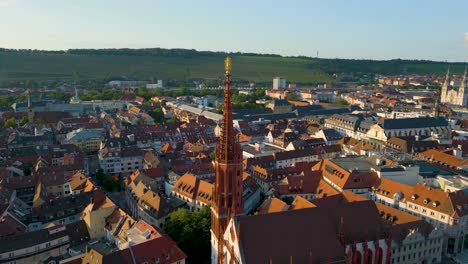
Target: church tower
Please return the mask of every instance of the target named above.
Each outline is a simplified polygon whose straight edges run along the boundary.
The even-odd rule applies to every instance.
[[[437,93],[438,92],[434,93],[435,98],[436,97],[434,102],[433,113],[433,117],[439,117],[440,115],[440,100],[441,94],[437,94]]]
[[[243,192],[242,179],[243,168],[242,163],[241,147],[236,137],[236,133],[233,125],[233,121],[231,95],[231,81],[230,76],[231,64],[231,60],[228,56],[225,60],[225,82],[223,112],[223,117],[220,132],[219,142],[215,151],[215,180],[213,194],[213,200],[211,210],[211,238],[212,252],[211,260],[213,264],[225,263],[224,242],[224,234],[229,220],[236,216],[243,215],[243,203],[242,196]]]
[[[30,91],[28,91],[27,94],[28,106],[27,110],[28,122],[31,123],[29,124],[34,123],[34,111],[32,107],[31,100]]]
[[[459,98],[459,105],[464,106],[466,106],[468,103],[468,87],[466,87],[467,85],[467,68],[465,68],[465,70],[458,92]]]
[[[449,79],[450,71],[450,67],[447,71],[446,77],[442,86],[441,90],[440,99],[442,103],[446,103],[447,101],[447,95],[449,83],[450,83]]]

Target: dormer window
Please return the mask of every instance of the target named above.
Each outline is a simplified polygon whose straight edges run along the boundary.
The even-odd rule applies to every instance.
[[[423,202],[424,204],[428,204],[430,201],[431,200],[427,198],[423,200]]]
[[[419,197],[415,194],[413,194],[411,198],[413,199],[411,200],[415,200]]]
[[[437,201],[435,201],[432,203],[433,207],[437,207],[439,204],[439,202]]]

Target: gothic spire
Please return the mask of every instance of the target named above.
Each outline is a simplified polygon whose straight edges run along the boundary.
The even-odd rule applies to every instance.
[[[32,107],[31,102],[30,92],[28,89],[27,94],[27,99],[28,109],[30,109]]]
[[[444,86],[448,86],[449,82],[450,74],[450,65],[447,70],[447,72],[444,83]]]
[[[235,131],[233,127],[233,121],[231,95],[231,77],[230,73],[231,69],[231,58],[227,56],[224,62],[225,68],[225,77],[224,102],[222,110],[223,110],[223,121],[222,119],[220,138],[218,152],[216,158],[220,161],[226,162],[235,160],[233,148],[235,144]]]
[[[243,201],[242,196],[243,192],[242,177],[243,173],[242,156],[242,149],[236,137],[236,132],[233,126],[233,120],[231,96],[231,78],[230,74],[231,68],[231,60],[228,56],[224,61],[225,71],[225,85],[224,94],[223,115],[220,132],[219,142],[216,148],[216,156],[214,161],[215,173],[215,182],[213,186],[213,198],[211,210],[211,215],[212,219],[211,223],[213,256],[212,263],[223,263],[224,255],[224,235],[229,221],[235,217],[243,214]]]

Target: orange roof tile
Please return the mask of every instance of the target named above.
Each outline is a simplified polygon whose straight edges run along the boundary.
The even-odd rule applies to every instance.
[[[309,201],[305,199],[300,196],[296,196],[291,205],[289,208],[289,210],[294,210],[306,208],[316,207],[316,205],[315,205]]]
[[[265,200],[259,208],[259,214],[267,214],[271,213],[280,212],[288,210],[288,208],[289,206],[283,201],[277,198],[272,198]]]

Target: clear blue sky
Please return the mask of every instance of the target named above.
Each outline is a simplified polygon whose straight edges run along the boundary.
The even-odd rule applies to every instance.
[[[192,48],[200,50],[235,51],[315,56],[319,50],[319,57],[388,59],[397,58],[426,59],[456,61],[468,61],[468,0],[462,0],[298,0],[166,0],[0,0],[0,47],[13,48],[51,49],[86,48],[147,48],[151,47],[174,48]]]

